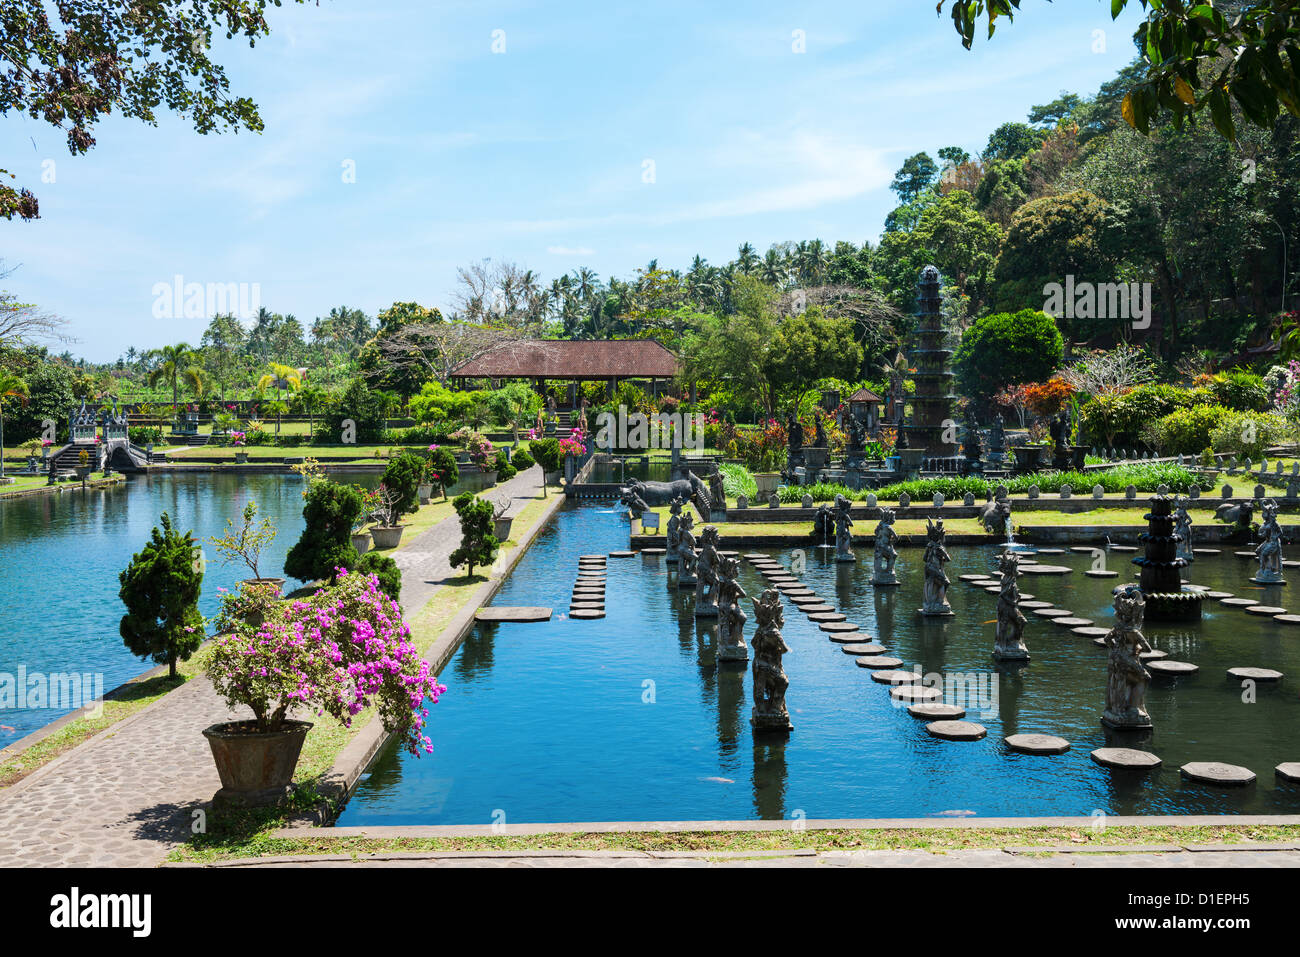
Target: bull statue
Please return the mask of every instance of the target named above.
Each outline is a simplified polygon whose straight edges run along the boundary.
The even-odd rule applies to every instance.
[[[1011,513],[1010,501],[1005,500],[989,502],[980,509],[980,522],[989,534],[1001,534],[1006,532]]]
[[[1242,528],[1248,528],[1252,525],[1254,507],[1251,501],[1245,501],[1236,505],[1225,503],[1218,506],[1215,513],[1215,518],[1219,521]]]
[[[669,482],[645,482],[635,479],[620,488],[620,501],[627,506],[635,518],[652,508],[668,505],[676,498],[680,497],[684,502],[697,498],[711,508],[712,498],[707,487],[694,473],[688,471],[686,477]]]

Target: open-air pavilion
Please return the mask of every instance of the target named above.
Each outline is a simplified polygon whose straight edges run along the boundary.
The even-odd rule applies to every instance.
[[[653,339],[635,340],[524,340],[505,343],[484,354],[461,365],[453,372],[453,382],[463,389],[469,380],[531,379],[539,393],[545,393],[547,381],[557,380],[569,383],[568,406],[576,404],[575,383],[597,381],[607,383],[607,394],[612,395],[619,381],[630,380],[647,383],[650,395],[659,395],[661,383],[672,380],[680,370],[678,360],[670,351]]]

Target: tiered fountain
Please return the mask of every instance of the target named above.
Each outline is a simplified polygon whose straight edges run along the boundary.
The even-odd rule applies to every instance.
[[[1150,501],[1151,511],[1144,516],[1148,521],[1150,529],[1139,538],[1145,545],[1145,555],[1132,560],[1140,569],[1139,584],[1145,604],[1145,618],[1150,620],[1185,621],[1200,619],[1204,589],[1181,584],[1181,571],[1188,563],[1177,555],[1178,541],[1171,501],[1166,495],[1156,494]]]
[[[948,368],[952,350],[945,347],[945,333],[940,312],[940,273],[934,265],[922,269],[918,285],[916,346],[908,352],[916,371],[912,375],[916,390],[910,400],[912,410],[911,423],[905,426],[908,446],[913,449],[922,449],[927,457],[946,457],[956,455],[956,444],[943,439],[944,430],[951,429],[950,435],[955,439],[955,431],[952,427],[953,385],[954,373]]]

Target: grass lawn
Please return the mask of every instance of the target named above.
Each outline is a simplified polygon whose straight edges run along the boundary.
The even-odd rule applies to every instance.
[[[10,475],[14,480],[13,484],[0,485],[0,497],[4,494],[29,490],[47,485],[47,478],[43,476],[16,476]]]

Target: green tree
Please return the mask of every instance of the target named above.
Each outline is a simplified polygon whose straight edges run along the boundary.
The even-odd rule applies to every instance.
[[[151,352],[159,361],[148,377],[149,386],[155,386],[160,382],[171,386],[173,398],[173,410],[178,408],[180,387],[182,382],[197,396],[201,396],[205,389],[205,376],[200,363],[202,355],[186,343],[164,346]]]
[[[0,369],[0,480],[4,477],[3,451],[5,447],[4,442],[4,422],[6,407],[16,402],[25,404],[29,394],[29,389],[27,383],[17,375]]]
[[[1009,122],[1001,125],[991,134],[982,156],[983,160],[987,163],[999,161],[1022,159],[1042,145],[1046,133],[1023,123]]]
[[[1064,340],[1053,318],[1040,311],[1028,309],[1012,314],[1000,313],[980,317],[964,335],[953,363],[964,392],[981,401],[986,400],[1008,385],[1045,380],[1059,367],[1063,356]]]
[[[493,560],[499,544],[493,533],[493,523],[494,511],[491,503],[478,498],[468,491],[453,499],[453,506],[459,517],[462,534],[461,545],[450,554],[450,566],[455,568],[467,565],[467,577],[473,577],[475,566],[488,566]]]
[[[863,363],[863,349],[856,340],[854,322],[847,318],[835,319],[824,316],[819,308],[813,307],[803,314],[789,317],[780,324],[765,358],[765,373],[776,394],[783,398],[797,398],[799,392],[810,387],[818,379],[829,377],[852,380],[857,378]]]
[[[404,451],[389,460],[380,483],[394,496],[394,522],[401,515],[416,511],[418,507],[418,487],[423,481],[426,468],[426,460],[412,451]]]
[[[920,152],[906,159],[896,174],[890,188],[898,194],[900,202],[905,205],[914,201],[928,188],[933,185],[939,172],[939,167],[927,153]]]
[[[358,377],[352,380],[340,396],[336,407],[324,417],[325,437],[331,442],[340,442],[345,433],[345,424],[350,421],[355,428],[355,438],[358,443],[382,442],[386,424],[386,402],[381,394],[370,389],[363,378]]]
[[[283,568],[287,576],[307,582],[324,579],[333,584],[337,575],[336,568],[354,568],[360,558],[351,541],[352,529],[363,508],[362,497],[355,487],[317,479],[310,486],[303,512],[305,526],[299,541],[289,550]]]
[[[196,553],[196,543],[189,531],[182,535],[173,528],[169,516],[165,511],[161,517],[161,530],[154,526],[150,542],[133,557],[128,567],[119,576],[120,587],[119,596],[128,611],[120,621],[120,633],[128,649],[135,655],[168,665],[170,677],[176,677],[176,662],[188,660],[204,639],[204,624],[198,606],[203,574]]]
[[[226,401],[226,391],[241,367],[241,353],[247,341],[247,333],[240,322],[231,314],[223,314],[212,318],[200,341],[204,365],[219,386],[222,403]]]

